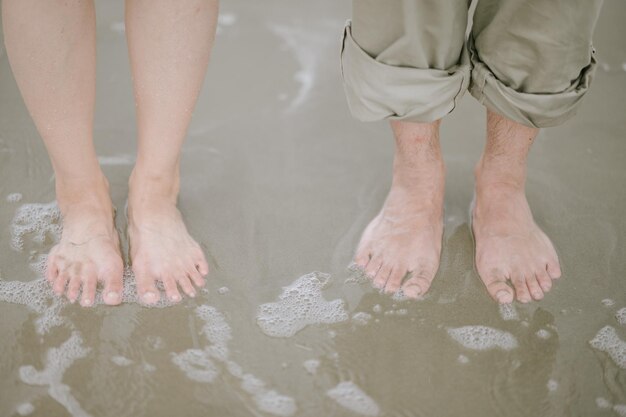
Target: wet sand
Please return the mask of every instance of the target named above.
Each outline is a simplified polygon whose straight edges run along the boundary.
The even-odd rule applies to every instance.
[[[53,246],[55,207],[30,206],[54,201],[52,171],[42,143],[20,97],[1,45],[0,59],[0,278],[0,415],[67,416],[360,416],[626,416],[626,309],[626,191],[626,123],[626,55],[623,1],[606,0],[594,41],[601,62],[592,88],[576,118],[560,127],[542,131],[532,151],[527,192],[537,220],[557,246],[565,274],[543,301],[501,309],[489,298],[474,269],[468,209],[472,196],[472,168],[482,149],[485,111],[469,94],[442,125],[443,148],[448,170],[445,206],[446,227],[441,267],[429,294],[420,301],[401,301],[377,293],[346,269],[361,232],[382,205],[389,185],[392,151],[391,133],[385,123],[362,124],[351,119],[342,92],[338,62],[340,32],[350,12],[349,2],[223,1],[218,35],[206,81],[183,152],[180,205],[192,234],[205,248],[211,267],[206,293],[168,308],[145,308],[130,301],[118,307],[83,308],[52,299],[33,266]],[[134,104],[122,21],[123,1],[98,2],[98,75],[95,141],[117,207],[123,209],[135,150]],[[31,217],[15,218],[25,206],[40,216],[37,224]],[[125,242],[125,218],[121,209],[116,219]]]

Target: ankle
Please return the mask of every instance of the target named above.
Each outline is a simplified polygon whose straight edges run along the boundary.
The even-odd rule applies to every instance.
[[[483,156],[474,168],[475,185],[478,192],[495,189],[500,190],[521,191],[525,191],[526,175],[526,168],[525,164],[504,164],[499,161],[489,161]]]
[[[172,174],[166,175],[161,172],[152,172],[136,168],[132,172],[129,179],[129,201],[136,204],[142,201],[147,201],[155,199],[164,199],[176,204],[180,186],[180,176],[177,170]]]
[[[104,174],[101,173],[92,177],[55,178],[55,188],[57,203],[62,213],[65,213],[71,206],[80,205],[88,205],[98,210],[112,211],[112,205],[109,193],[109,183]]]

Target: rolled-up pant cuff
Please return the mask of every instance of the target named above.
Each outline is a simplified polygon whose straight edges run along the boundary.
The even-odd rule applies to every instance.
[[[460,63],[446,70],[432,69],[423,69],[388,65],[374,59],[356,43],[351,34],[351,22],[347,21],[344,31],[341,53],[341,67],[348,104],[354,117],[362,121],[373,121],[385,119],[398,119],[415,122],[426,123],[440,119],[452,111],[468,87],[470,78],[470,66],[467,51],[464,50]]]
[[[573,81],[567,89],[556,93],[528,93],[517,91],[509,87],[499,80],[486,64],[481,61],[474,47],[471,35],[468,45],[472,67],[471,83],[469,88],[471,95],[489,109],[509,119],[527,126],[539,128],[557,126],[574,116],[584,96],[589,89],[597,64],[593,53],[590,64],[582,70],[579,77]]]

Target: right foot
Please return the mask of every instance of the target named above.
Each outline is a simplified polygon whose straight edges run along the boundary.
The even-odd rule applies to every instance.
[[[394,293],[401,289],[405,296],[416,298],[426,293],[430,287],[439,266],[443,231],[443,206],[445,170],[439,145],[439,122],[428,124],[421,124],[402,122],[391,122],[396,139],[396,153],[394,162],[392,187],[381,211],[371,222],[364,231],[353,262],[366,273],[373,281],[374,286],[388,293]]]
[[[46,277],[51,284],[55,293],[60,296],[65,293],[70,302],[75,302],[80,294],[80,304],[85,307],[94,305],[98,281],[104,284],[103,299],[106,304],[113,305],[119,304],[122,299],[123,263],[120,251],[118,235],[114,225],[114,212],[108,191],[108,182],[104,178],[93,181],[65,184],[57,183],[57,201],[62,215],[63,227],[62,235],[58,244],[52,248],[47,258]]]

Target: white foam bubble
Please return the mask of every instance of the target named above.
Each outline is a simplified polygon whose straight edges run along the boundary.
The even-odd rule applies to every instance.
[[[350,284],[362,284],[366,283],[371,282],[371,279],[367,276],[362,268],[355,263],[352,263],[348,266],[347,270],[349,274],[348,278],[343,283]]]
[[[620,309],[616,312],[615,316],[617,320],[620,325],[625,325],[626,323],[626,307]]]
[[[626,342],[622,341],[617,334],[616,329],[611,326],[605,326],[599,331],[593,339],[589,342],[592,347],[600,351],[607,353],[616,364],[622,369],[626,369]]]
[[[22,205],[17,209],[11,224],[11,247],[16,250],[21,251],[24,247],[24,240],[27,235],[32,235],[32,241],[39,243],[45,243],[46,236],[50,235],[56,242],[60,237],[62,229],[60,222],[60,212],[55,202],[44,204],[35,203]]]
[[[185,373],[187,377],[195,381],[207,383],[211,382],[219,375],[219,371],[210,357],[210,353],[205,349],[189,349],[181,353],[172,354],[172,362],[180,368]]]
[[[344,381],[326,392],[326,394],[341,406],[355,413],[367,416],[378,416],[380,413],[380,409],[377,403],[370,397],[360,389],[357,385],[350,381]]]
[[[172,353],[172,361],[191,379],[199,382],[210,383],[220,374],[215,361],[225,364],[227,370],[231,375],[240,380],[242,389],[250,395],[257,406],[260,410],[278,416],[292,416],[298,410],[294,399],[267,388],[264,382],[250,373],[245,373],[240,365],[230,359],[230,353],[228,345],[232,338],[232,331],[222,313],[212,306],[202,305],[196,308],[196,314],[204,323],[201,332],[209,344],[202,349],[189,349],[181,353]]]
[[[519,320],[519,316],[517,311],[514,305],[510,303],[508,304],[500,304],[499,306],[499,310],[501,318],[506,321],[517,321]]]
[[[15,203],[21,201],[21,200],[23,197],[21,193],[11,193],[6,196],[6,201],[10,203]]]
[[[505,350],[510,350],[516,348],[518,344],[516,339],[511,333],[485,326],[477,325],[475,326],[466,326],[458,328],[447,328],[448,334],[456,341],[468,349],[479,350],[487,350],[497,348]]]
[[[601,300],[601,302],[604,306],[609,307],[613,306],[615,303],[616,302],[612,299],[608,298]]]
[[[310,359],[303,362],[303,366],[308,373],[313,375],[317,373],[317,370],[320,365],[320,361],[317,359]]]
[[[615,404],[612,409],[616,413],[621,417],[626,417],[626,404]]]
[[[612,405],[610,401],[609,401],[605,398],[601,397],[597,397],[595,401],[598,408],[605,409],[610,408]]]
[[[230,290],[229,288],[224,286],[218,289],[218,293],[221,295],[223,295],[227,294]]]
[[[52,348],[48,350],[44,369],[38,372],[32,365],[23,366],[19,368],[19,374],[22,381],[27,384],[31,385],[48,386],[48,391],[49,395],[62,405],[73,417],[86,417],[90,416],[81,406],[71,393],[70,387],[62,383],[62,379],[65,372],[77,359],[86,357],[91,349],[83,347],[83,342],[82,338],[78,332],[74,331],[69,339],[57,348]]]
[[[284,288],[277,302],[263,304],[259,308],[257,314],[257,323],[263,332],[267,335],[275,337],[291,337],[308,325],[337,323],[349,319],[343,299],[328,301],[322,297],[322,290],[327,284],[330,278],[328,274],[313,272],[297,279],[290,285]]]
[[[551,392],[553,392],[557,390],[559,385],[557,381],[553,379],[549,379],[547,383],[547,389]]]
[[[377,304],[373,306],[372,311],[376,313],[380,313],[382,310],[382,306],[379,304]]]
[[[549,339],[551,337],[551,333],[548,330],[544,329],[540,329],[535,333],[537,337],[538,337],[545,340]]]
[[[458,356],[457,361],[462,364],[466,364],[469,363],[469,358],[466,356],[461,354],[461,355]]]
[[[357,312],[352,315],[352,320],[355,324],[362,325],[366,325],[371,320],[372,316],[371,314],[364,312]]]
[[[16,408],[16,412],[21,416],[26,416],[31,414],[34,412],[35,408],[31,403],[27,402],[26,403],[22,403],[17,406]]]
[[[118,366],[123,367],[129,366],[133,364],[135,362],[130,359],[120,355],[116,355],[112,357],[111,356],[111,361]]]

